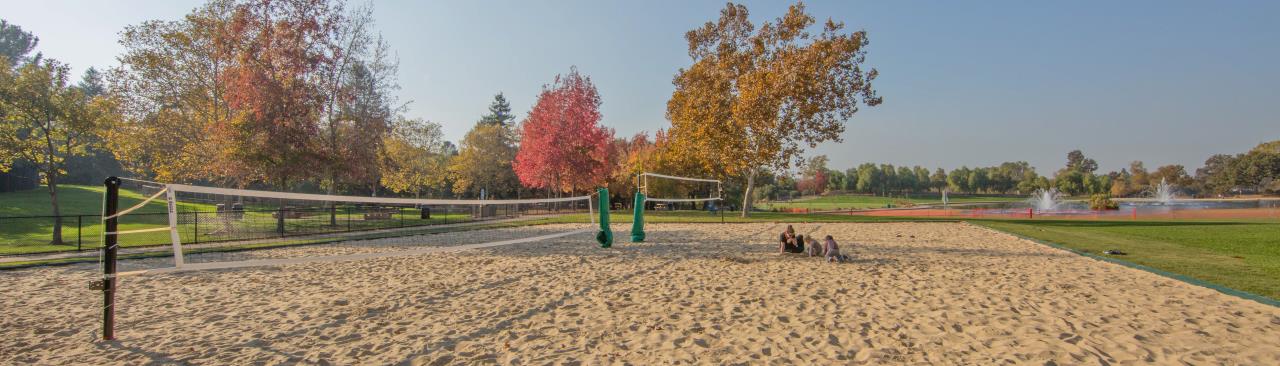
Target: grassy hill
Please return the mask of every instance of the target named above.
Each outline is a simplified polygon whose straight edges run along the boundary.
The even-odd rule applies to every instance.
[[[39,216],[52,215],[52,209],[47,188],[42,187],[37,189],[13,192],[0,193],[0,217],[25,216]],[[58,190],[59,201],[62,215],[82,215],[99,214],[102,210],[103,186],[61,185]]]
[[[61,185],[58,190],[64,245],[51,245],[54,221],[52,209],[47,189],[43,188],[23,191],[0,193],[0,254],[8,254],[50,251],[75,250],[78,243],[87,248],[97,247],[101,233],[100,216],[105,188],[101,186]],[[156,200],[133,213],[135,220],[121,223],[121,230],[141,229],[167,225],[165,200]],[[147,198],[143,193],[121,189],[119,205],[121,209],[134,206]],[[182,203],[180,208],[192,210],[210,210],[209,205]],[[167,233],[144,234],[162,239]]]

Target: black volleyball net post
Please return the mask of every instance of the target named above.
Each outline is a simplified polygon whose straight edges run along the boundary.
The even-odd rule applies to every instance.
[[[103,278],[100,284],[103,294],[103,340],[114,340],[114,298],[117,279],[116,274],[117,270],[118,232],[117,234],[118,220],[117,216],[119,191],[121,180],[114,176],[106,179],[104,183],[105,187],[105,193],[102,217],[104,218],[103,223]]]

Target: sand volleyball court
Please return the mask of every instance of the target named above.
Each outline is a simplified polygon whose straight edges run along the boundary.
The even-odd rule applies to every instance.
[[[775,255],[773,241],[782,224],[651,224],[647,244],[627,243],[625,225],[614,226],[619,242],[612,250],[597,249],[590,234],[502,247],[369,260],[171,274],[125,278],[119,290],[117,342],[93,341],[99,324],[100,293],[87,288],[97,265],[49,267],[0,272],[5,287],[0,300],[0,364],[520,364],[761,364],[765,363],[844,364],[1280,364],[1280,309],[1121,266],[1105,263],[963,223],[905,223],[897,224],[798,224],[798,232],[835,235],[855,263],[829,264],[796,255]],[[462,245],[478,233],[460,233],[227,254],[221,260],[358,252],[405,244]],[[518,236],[570,227],[500,229],[496,235]]]

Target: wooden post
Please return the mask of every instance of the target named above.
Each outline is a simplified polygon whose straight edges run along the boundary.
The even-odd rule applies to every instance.
[[[1033,208],[1028,208],[1028,217],[1029,219],[1033,219],[1034,217]]]
[[[117,235],[118,219],[114,217],[118,209],[118,193],[121,180],[114,176],[106,179],[104,183],[106,190],[103,215],[106,219],[103,224],[104,238],[103,247],[104,253],[102,290],[104,295],[103,306],[103,340],[114,340],[114,298],[116,283],[116,264],[118,245]]]

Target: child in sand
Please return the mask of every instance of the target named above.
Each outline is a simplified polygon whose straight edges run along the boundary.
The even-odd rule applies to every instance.
[[[823,247],[819,243],[817,239],[812,235],[807,238],[807,247],[805,251],[809,257],[818,257],[823,255]]]
[[[840,254],[838,245],[831,235],[826,235],[823,247],[823,254],[827,262],[844,262],[849,259],[847,256]]]

